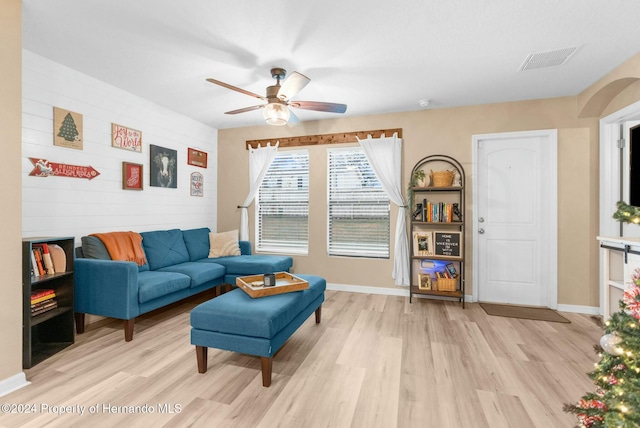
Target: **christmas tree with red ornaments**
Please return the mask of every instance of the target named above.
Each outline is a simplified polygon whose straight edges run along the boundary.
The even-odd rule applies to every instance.
[[[621,310],[613,314],[606,323],[605,334],[595,348],[601,358],[589,376],[595,384],[595,392],[586,393],[578,403],[565,405],[564,410],[577,416],[580,427],[596,428],[601,427],[640,427],[640,269],[636,269],[632,276],[632,280],[620,303]]]

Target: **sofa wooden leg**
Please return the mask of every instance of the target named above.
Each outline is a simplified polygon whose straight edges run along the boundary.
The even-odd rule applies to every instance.
[[[261,366],[263,386],[265,387],[269,387],[271,383],[272,371],[272,358],[261,357]]]
[[[208,348],[203,346],[200,346],[196,345],[196,354],[198,370],[199,373],[205,373],[207,370],[207,360]]]
[[[134,327],[135,318],[133,318],[128,320],[124,320],[124,325],[125,341],[127,342],[132,341],[133,337]]]
[[[77,312],[73,315],[75,315],[75,319],[76,331],[77,334],[81,334],[84,333],[85,327],[85,314],[83,313],[77,313]]]
[[[321,305],[316,309],[315,314],[316,325],[317,324],[321,322],[321,313],[322,305]]]

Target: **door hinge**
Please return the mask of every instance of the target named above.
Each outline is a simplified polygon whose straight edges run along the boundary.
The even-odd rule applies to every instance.
[[[617,148],[620,149],[625,147],[625,139],[623,138],[618,140],[617,141]]]

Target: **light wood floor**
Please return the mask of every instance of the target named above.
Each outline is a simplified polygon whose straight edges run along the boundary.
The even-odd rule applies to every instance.
[[[408,298],[327,291],[322,313],[322,324],[315,325],[313,314],[275,356],[272,387],[262,388],[259,358],[210,349],[207,374],[198,374],[194,348],[189,343],[189,310],[206,298],[202,297],[138,319],[133,341],[125,344],[120,322],[105,320],[88,326],[87,332],[76,337],[76,344],[26,372],[30,385],[0,399],[1,404],[34,404],[37,414],[0,414],[0,427],[268,427],[440,427],[574,427],[575,419],[562,411],[563,403],[576,401],[594,386],[586,375],[597,359],[592,348],[603,333],[587,315],[565,314],[570,324],[490,317],[475,303],[463,310],[458,303],[416,299],[409,305]],[[52,412],[63,410],[53,406],[76,406],[60,417]],[[132,412],[121,406],[141,406]],[[78,406],[85,406],[84,415],[78,415]]]

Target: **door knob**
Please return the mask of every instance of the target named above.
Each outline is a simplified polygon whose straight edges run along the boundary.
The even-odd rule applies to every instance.
[[[478,219],[478,223],[479,222],[481,223],[485,221],[483,217],[479,217]]]
[[[484,232],[485,232],[483,228],[479,228],[481,229],[478,229],[478,233],[480,234],[484,234]]]

